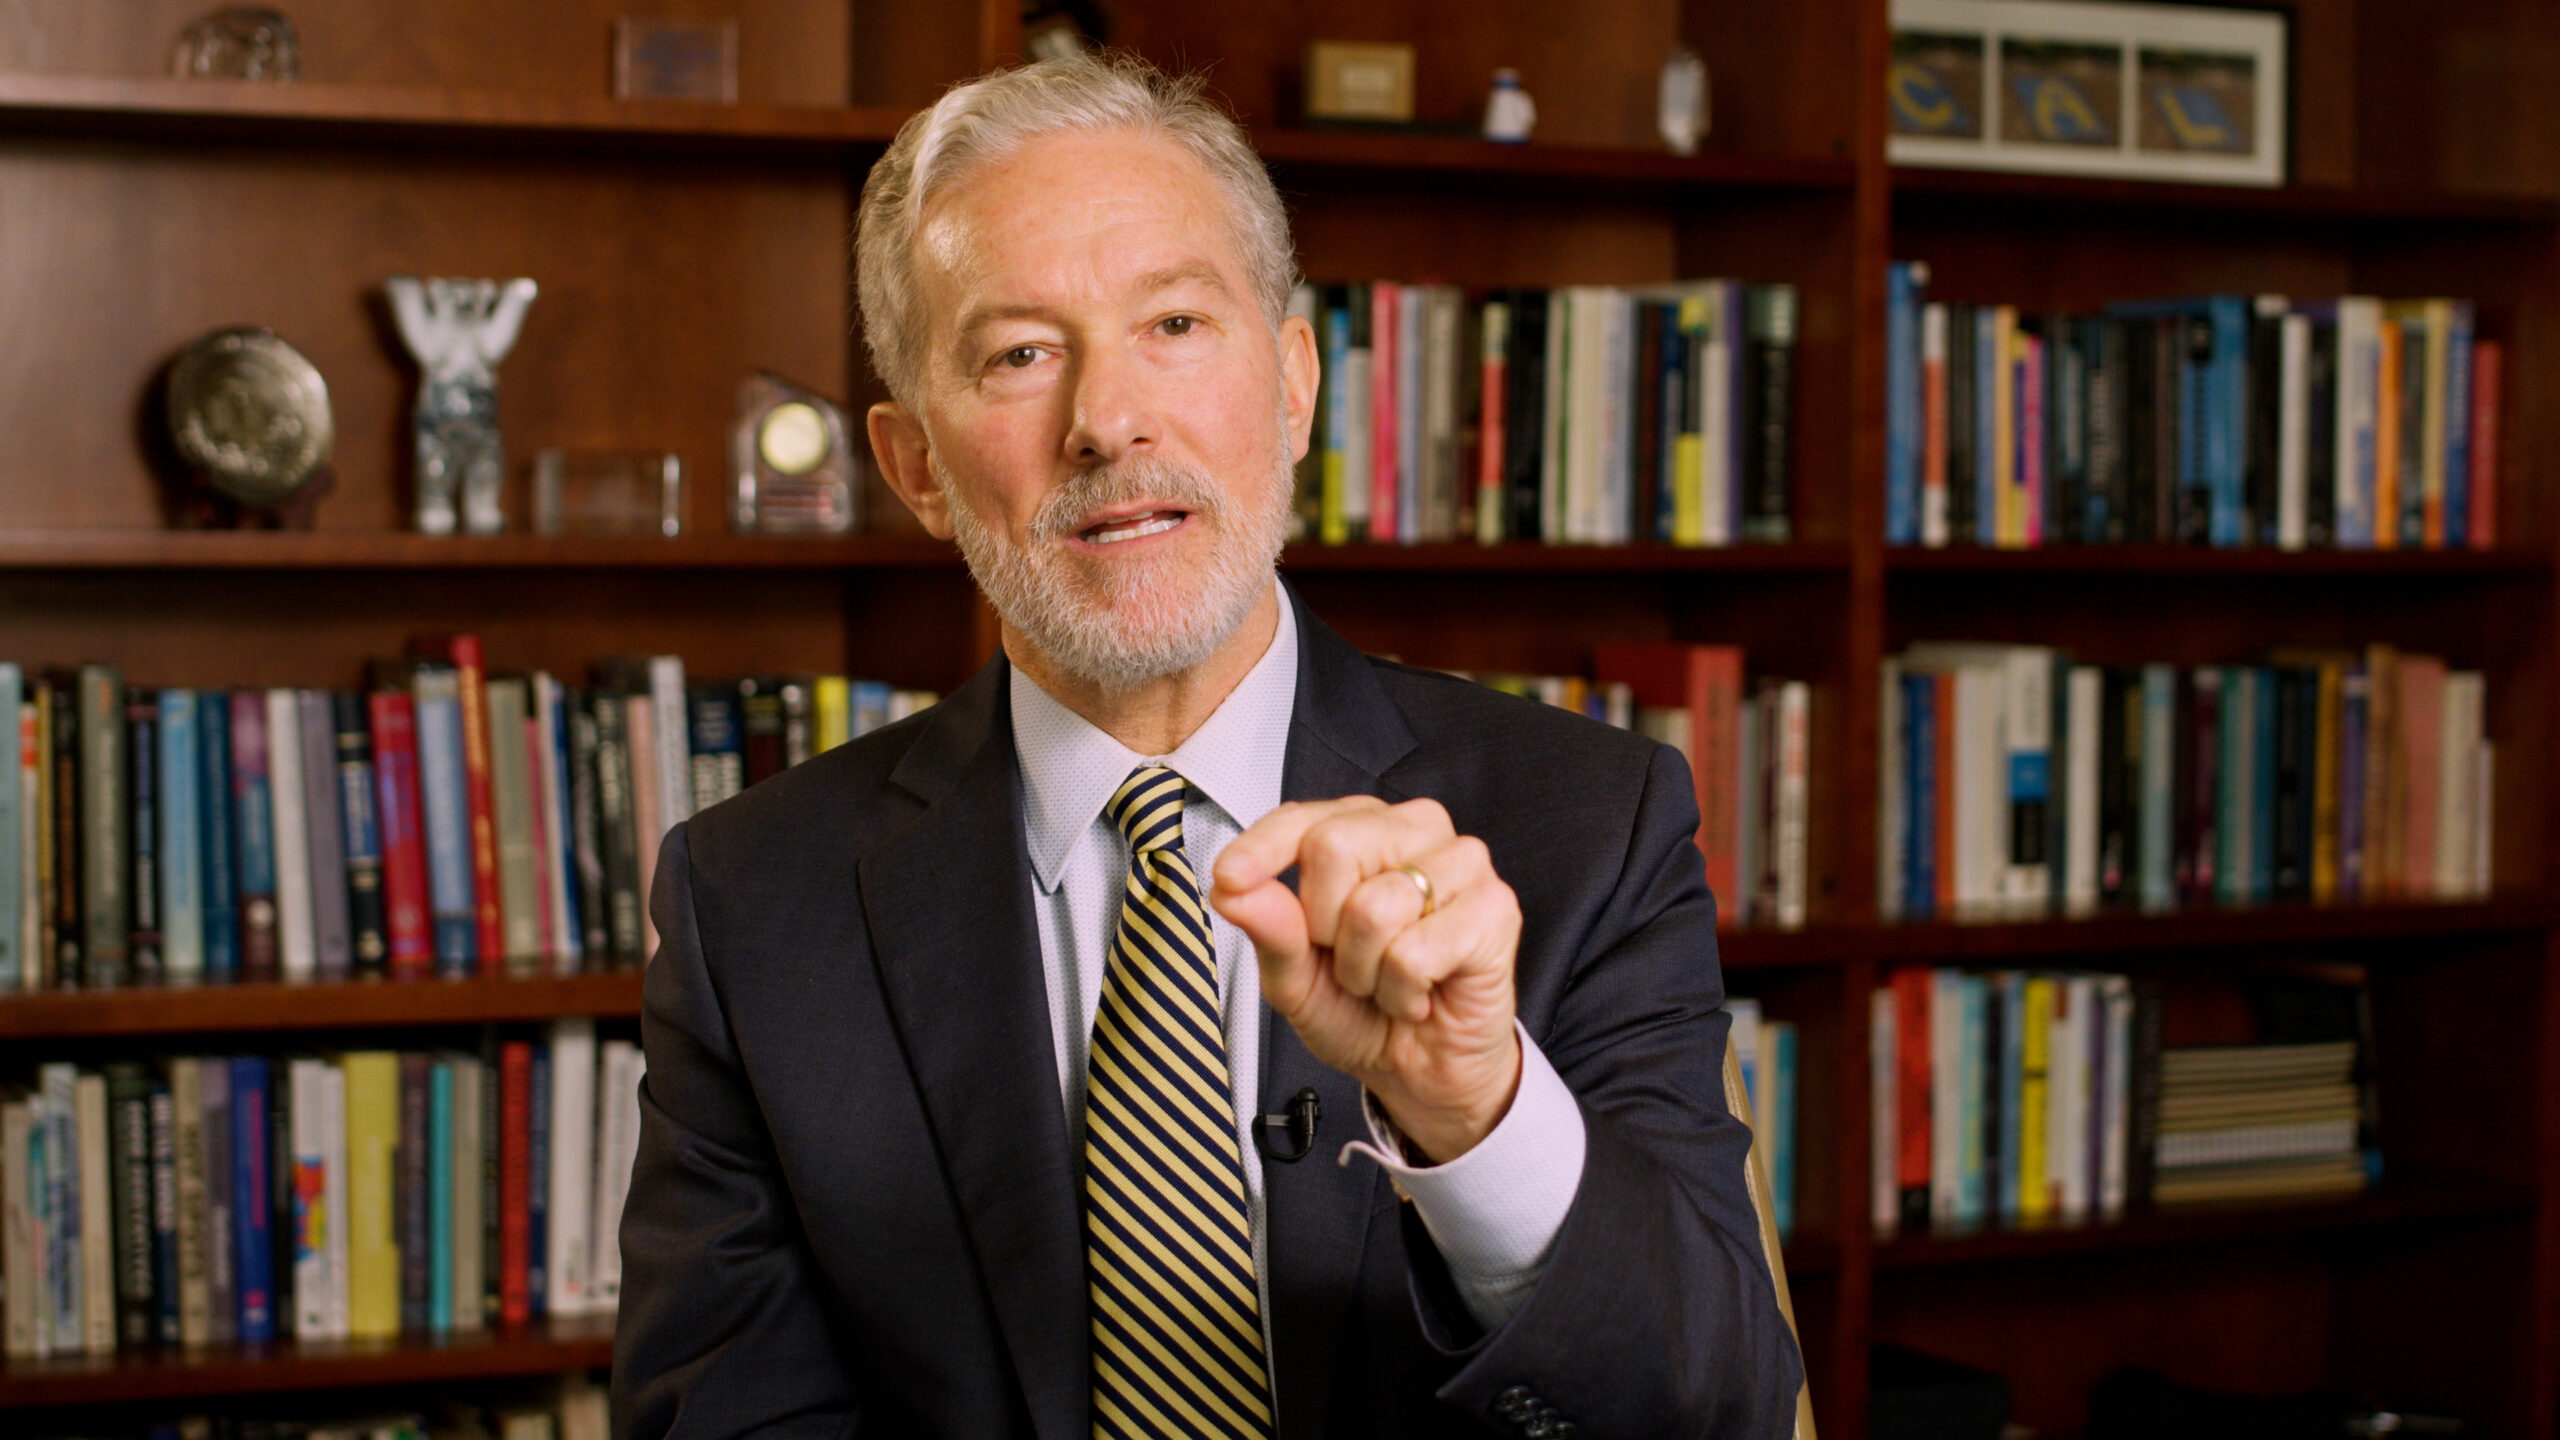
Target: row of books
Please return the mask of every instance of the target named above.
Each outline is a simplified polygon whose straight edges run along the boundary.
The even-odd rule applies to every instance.
[[[1751,1113],[1742,1117],[1753,1133],[1753,1144],[1768,1175],[1771,1189],[1773,1222],[1782,1239],[1792,1235],[1795,1227],[1800,1057],[1799,1033],[1795,1023],[1767,1018],[1758,999],[1728,996],[1725,1007],[1732,1020],[1728,1038],[1740,1066]]]
[[[688,684],[680,656],[604,663],[589,687],[566,686],[547,674],[489,674],[476,636],[422,639],[406,659],[375,662],[367,691],[145,689],[105,664],[31,675],[0,662],[0,733],[18,739],[17,764],[0,764],[0,989],[471,972],[508,963],[560,970],[644,959],[652,945],[645,898],[660,837],[676,822],[791,764],[931,702],[931,695],[836,677],[783,676]]]
[[[325,1055],[166,1056],[82,1070],[67,1062],[42,1065],[33,1085],[0,1098],[0,1188],[8,1227],[0,1258],[7,1354],[34,1357],[183,1346],[439,1334],[613,1310],[620,1290],[619,1220],[638,1140],[641,1052],[628,1039],[598,1039],[592,1019],[565,1019],[541,1035],[490,1033],[477,1051],[354,1051]]]
[[[2477,336],[2473,302],[2450,298],[2398,300],[2224,294],[2117,304],[2096,315],[2023,313],[2017,306],[1928,301],[1925,263],[1896,262],[1888,278],[1887,543],[1897,545],[1977,544],[2003,547],[2170,542],[2297,549],[2487,548],[2495,544],[2505,346]]]
[[[1870,996],[1871,1220],[1880,1235],[2110,1220],[2146,1207],[2355,1193],[2379,1176],[2378,1107],[2369,1058],[2370,997],[2361,968],[2310,962],[2252,977],[2253,1003],[2271,1037],[2257,1044],[2163,1048],[2161,983],[2112,973],[1910,968],[1895,971]]]
[[[2278,649],[2265,665],[2094,665],[2049,646],[1928,642],[1886,660],[1880,689],[1879,908],[1890,919],[2015,915],[2122,905],[2158,910],[2194,904],[2476,897],[2490,890],[2495,781],[2483,676],[2380,643],[2361,650]]]
[[[585,1371],[572,1373],[532,1387],[498,1385],[498,1394],[485,1402],[447,1398],[429,1411],[413,1409],[368,1413],[355,1418],[279,1417],[255,1414],[194,1414],[151,1422],[140,1433],[147,1440],[607,1440],[610,1434],[609,1391]],[[67,1432],[57,1440],[72,1440]]]
[[[1324,364],[1313,441],[1299,472],[1301,534],[1328,543],[1476,540],[1707,545],[1790,540],[1793,383],[1798,294],[1792,285],[1699,280],[1638,287],[1587,286],[1469,292],[1450,285],[1379,281],[1299,287],[1290,304],[1314,329]]]

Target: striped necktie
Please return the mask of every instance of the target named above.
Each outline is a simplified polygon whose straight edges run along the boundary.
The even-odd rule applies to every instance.
[[[1106,968],[1091,1047],[1086,1105],[1085,1206],[1092,1344],[1092,1433],[1098,1437],[1268,1437],[1272,1423],[1247,1209],[1210,930],[1197,879],[1181,846],[1186,781],[1165,767],[1134,770],[1105,808],[1130,845],[1132,864]]]

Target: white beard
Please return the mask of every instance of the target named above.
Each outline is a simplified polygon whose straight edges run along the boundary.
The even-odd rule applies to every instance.
[[[937,454],[931,463],[948,501],[956,541],[976,582],[1005,623],[1067,677],[1107,692],[1121,692],[1193,669],[1208,659],[1240,629],[1269,588],[1291,517],[1294,468],[1285,443],[1262,491],[1240,503],[1204,471],[1145,455],[1080,472],[1048,495],[1030,523],[1027,544],[986,526],[967,504]],[[1170,555],[1140,562],[1117,558],[1090,568],[1066,545],[1078,520],[1102,507],[1150,498],[1190,512],[1186,524],[1207,526],[1217,544],[1205,567]]]

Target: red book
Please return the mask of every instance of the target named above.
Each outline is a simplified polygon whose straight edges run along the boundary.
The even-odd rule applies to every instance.
[[[493,973],[502,968],[507,949],[501,923],[494,806],[491,773],[491,739],[486,698],[486,673],[479,636],[463,635],[421,637],[411,643],[411,653],[454,665],[459,684],[479,955],[484,968]]]
[[[2505,348],[2501,342],[2481,339],[2474,344],[2471,404],[2467,538],[2472,548],[2489,549],[2497,543],[2498,484],[2500,468],[2500,439],[2499,422]]]
[[[1931,1084],[1933,971],[1914,965],[1894,972],[1890,978],[1895,1012],[1896,1129],[1897,1155],[1894,1170],[1901,1203],[1901,1227],[1912,1232],[1925,1231],[1929,1224],[1933,1151]]]
[[[1627,684],[1637,706],[1679,708],[1688,716],[1688,750],[1700,819],[1697,842],[1705,859],[1706,879],[1716,901],[1719,928],[1740,924],[1749,906],[1739,869],[1742,716],[1744,656],[1739,646],[1622,641],[1600,645],[1594,671],[1599,682]]]
[[[1368,523],[1370,540],[1391,543],[1399,538],[1398,502],[1400,490],[1400,304],[1403,297],[1400,285],[1384,281],[1371,284],[1372,493]]]
[[[395,978],[422,978],[432,973],[434,963],[431,921],[431,900],[424,843],[413,700],[406,690],[376,690],[366,697],[373,744],[390,974]]]
[[[2435,656],[2402,653],[2397,663],[2399,734],[2402,742],[2401,837],[2400,894],[2414,898],[2434,895],[2439,801],[2442,789],[2443,699],[2447,666]]]
[[[508,1041],[500,1048],[499,1239],[498,1272],[502,1324],[525,1325],[531,1317],[529,1285],[530,1225],[532,1047],[529,1041]]]

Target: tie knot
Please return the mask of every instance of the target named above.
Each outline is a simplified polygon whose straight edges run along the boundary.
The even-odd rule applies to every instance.
[[[1182,809],[1187,793],[1187,784],[1177,773],[1163,766],[1142,766],[1133,771],[1108,801],[1105,811],[1128,841],[1133,855],[1182,845]]]

